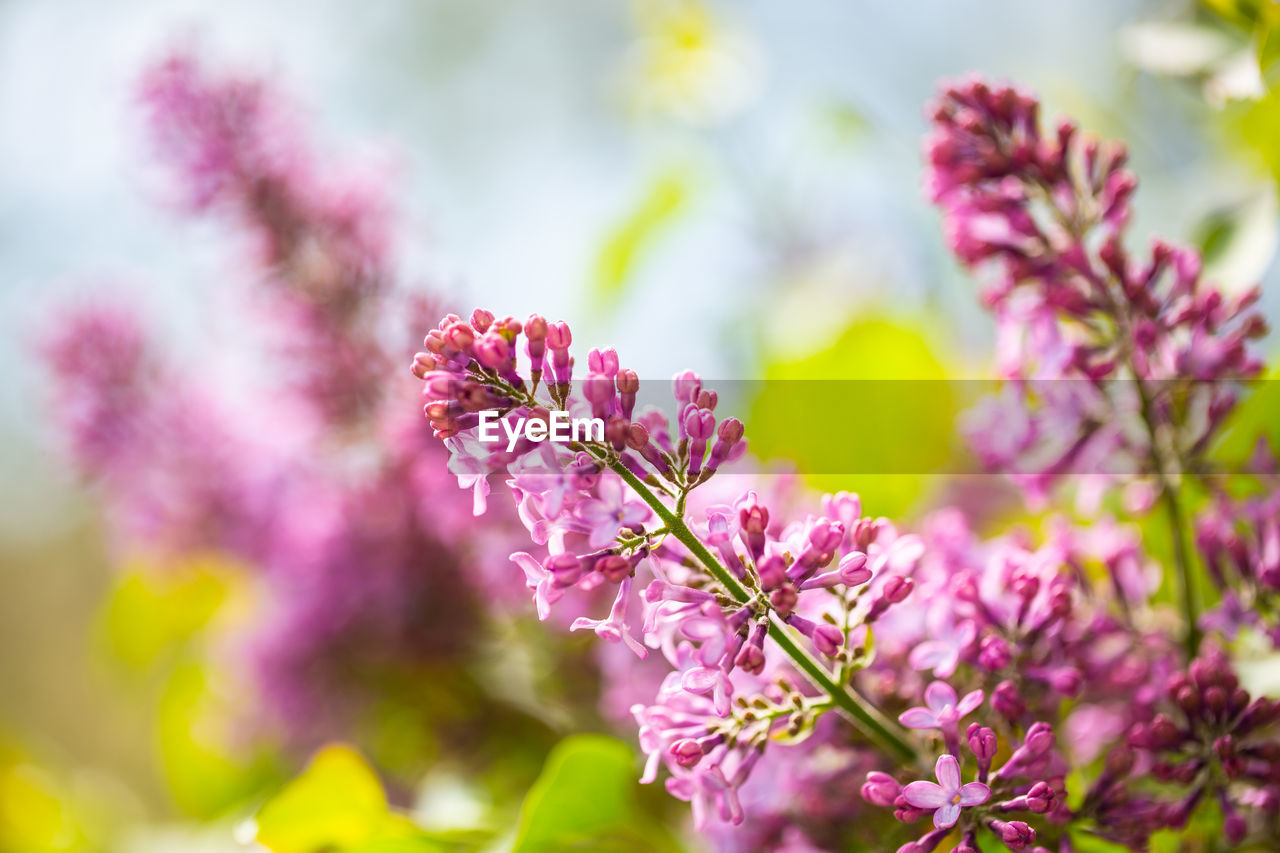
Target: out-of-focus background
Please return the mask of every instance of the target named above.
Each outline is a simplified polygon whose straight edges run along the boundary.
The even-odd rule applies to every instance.
[[[895,3],[514,0],[339,2],[0,0],[0,645],[0,851],[236,849],[234,827],[301,765],[289,747],[240,749],[261,735],[237,715],[219,716],[217,707],[251,701],[208,683],[226,649],[191,644],[238,594],[235,573],[213,568],[165,581],[131,568],[132,555],[104,533],[101,495],[69,466],[49,413],[59,392],[35,354],[62,306],[123,300],[143,311],[190,384],[234,387],[258,368],[252,354],[236,354],[240,259],[227,220],[176,216],[152,161],[137,86],[144,69],[171,50],[194,50],[212,68],[263,76],[298,102],[323,159],[362,158],[390,177],[401,278],[459,312],[480,304],[521,317],[534,310],[570,320],[585,346],[613,344],[646,379],[693,367],[709,378],[758,378],[806,363],[834,375],[988,375],[991,335],[969,280],[954,268],[920,183],[925,107],[939,79],[974,71],[1023,83],[1096,134],[1127,140],[1141,185],[1135,232],[1202,244],[1215,277],[1238,286],[1262,280],[1269,315],[1280,303],[1272,256],[1276,245],[1275,148],[1280,122],[1254,55],[1247,4],[1094,0],[1066,4],[941,0]],[[476,795],[464,756],[420,785],[407,780],[391,798],[465,823],[532,780],[565,720],[542,712],[509,788]],[[907,512],[919,489],[886,488],[887,512]],[[422,723],[409,721],[396,737],[418,744]],[[79,356],[93,363],[99,341],[87,338]],[[644,800],[656,823],[664,806]]]

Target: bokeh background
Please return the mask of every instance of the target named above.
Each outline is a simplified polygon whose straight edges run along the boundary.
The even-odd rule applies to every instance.
[[[1070,113],[1095,134],[1127,140],[1141,185],[1135,233],[1200,243],[1216,278],[1237,286],[1263,280],[1267,314],[1277,316],[1275,152],[1280,119],[1257,66],[1249,4],[1096,0],[1066,4],[942,0],[890,3],[513,0],[337,2],[0,0],[0,649],[0,850],[242,850],[235,833],[266,795],[296,773],[307,755],[259,744],[246,759],[241,734],[217,709],[253,701],[245,695],[210,697],[182,679],[208,665],[202,631],[234,609],[239,581],[214,570],[178,581],[149,581],[107,544],[100,495],[69,466],[49,413],[56,390],[35,354],[39,337],[67,304],[127,296],[186,365],[237,341],[237,261],[225,221],[177,217],[165,200],[146,141],[136,85],[144,68],[171,49],[196,50],[211,68],[263,75],[298,101],[325,157],[381,163],[396,207],[401,277],[461,312],[479,304],[519,316],[535,310],[571,321],[583,346],[613,344],[646,379],[693,366],[711,380],[819,373],[836,377],[989,375],[991,332],[969,281],[954,268],[920,184],[924,106],[940,79],[976,70],[1038,89],[1054,115]],[[490,784],[464,760],[408,762],[389,784],[392,799],[447,827],[498,826],[512,819],[552,744],[572,730],[610,727],[574,714],[572,677],[557,701],[541,695],[537,722],[511,752],[508,783]],[[881,497],[880,512],[909,514],[929,487],[915,482],[851,485]],[[637,814],[678,834],[683,816],[644,793]],[[252,353],[220,359],[218,382],[233,387],[257,368]],[[383,754],[413,753],[421,722],[393,727]],[[788,456],[785,436],[751,433],[765,455]],[[211,380],[193,366],[193,385]]]

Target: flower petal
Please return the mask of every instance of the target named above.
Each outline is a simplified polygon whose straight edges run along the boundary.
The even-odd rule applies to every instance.
[[[708,667],[700,667],[691,669],[684,673],[681,682],[683,689],[691,693],[702,694],[710,692],[718,683],[722,674],[719,669]]]
[[[903,789],[903,796],[909,804],[917,808],[926,809],[940,808],[949,801],[949,797],[942,787],[932,782],[924,781],[918,781],[907,784]]]
[[[955,706],[957,697],[954,689],[944,681],[935,681],[926,687],[924,697],[927,706],[935,712],[941,711],[948,706]]]
[[[913,670],[932,670],[951,653],[951,649],[944,643],[937,641],[925,641],[916,646],[909,655],[908,663]]]
[[[958,820],[961,810],[961,805],[948,802],[940,807],[934,812],[933,819],[934,824],[937,828],[942,829],[948,828],[954,825]]]
[[[957,792],[961,786],[960,767],[957,759],[949,753],[939,757],[935,767],[936,776],[941,787],[950,793]]]
[[[928,709],[923,707],[915,707],[902,712],[898,719],[903,726],[913,729],[925,729],[938,727],[938,721],[936,715]]]
[[[980,689],[971,692],[962,698],[957,706],[958,713],[962,717],[968,714],[982,705],[985,697],[984,691]]]
[[[959,791],[960,797],[959,805],[964,806],[973,806],[985,803],[990,797],[990,790],[988,786],[982,783],[976,782],[972,782],[962,786]]]
[[[524,572],[527,585],[531,588],[535,588],[540,580],[546,576],[547,572],[538,561],[526,552],[519,551],[510,554],[510,558]]]

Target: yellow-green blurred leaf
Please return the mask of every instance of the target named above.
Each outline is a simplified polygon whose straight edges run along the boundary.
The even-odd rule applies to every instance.
[[[349,746],[331,745],[318,752],[304,771],[261,808],[253,825],[257,843],[273,853],[445,853],[474,850],[491,840],[491,833],[483,830],[462,830],[428,833],[405,816],[390,810],[381,782],[366,761]]]
[[[318,853],[325,850],[361,849],[389,829],[391,817],[381,784],[374,772],[355,751],[347,747],[334,745],[321,750],[305,771],[262,808],[257,817],[257,842],[275,853]]]
[[[1280,448],[1280,380],[1280,371],[1272,371],[1255,382],[1248,384],[1240,402],[1223,424],[1210,451],[1210,457],[1216,463],[1227,469],[1239,468],[1247,463],[1260,437],[1267,438],[1273,448]]]
[[[145,565],[131,567],[122,574],[108,597],[102,616],[102,627],[107,647],[116,658],[136,669],[148,669],[166,653],[198,633],[210,620],[227,599],[236,579],[236,570],[226,562],[210,556],[163,569]]]
[[[955,420],[961,406],[956,391],[921,324],[913,321],[870,318],[853,323],[827,348],[813,355],[767,363],[761,392],[753,402],[747,421],[747,433],[753,452],[764,460],[789,459],[812,486],[827,491],[846,489],[859,492],[869,514],[900,516],[921,496],[931,472],[946,470],[956,453]]]
[[[161,698],[156,733],[164,774],[174,801],[182,810],[196,817],[208,818],[221,814],[261,788],[271,769],[259,754],[241,754],[228,728],[230,711],[211,689],[204,669],[196,662],[184,661],[175,668]]]
[[[522,808],[514,853],[573,850],[606,851],[644,851],[650,853],[678,849],[656,823],[649,823],[634,802],[636,772],[634,755],[631,749],[617,740],[599,735],[577,735],[562,741],[552,752],[541,775],[529,793]]]
[[[651,252],[686,205],[692,189],[691,177],[686,170],[673,168],[662,172],[656,176],[636,203],[611,230],[605,239],[597,257],[594,284],[597,297],[604,302],[612,302],[622,294],[647,254]]]
[[[9,767],[0,767],[0,851],[7,853],[44,853],[48,851],[74,851],[86,849],[86,839],[77,823],[72,809],[53,778],[39,768],[29,764],[19,764]]]
[[[1212,11],[1235,24],[1247,27],[1252,27],[1262,13],[1269,0],[1201,0],[1202,4]]]

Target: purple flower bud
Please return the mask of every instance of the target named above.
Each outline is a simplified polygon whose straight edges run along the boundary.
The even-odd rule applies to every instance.
[[[600,558],[593,567],[610,583],[619,583],[625,578],[630,576],[633,569],[631,562],[620,555],[610,554]]]
[[[995,732],[990,728],[974,723],[969,726],[967,735],[969,747],[979,761],[990,761],[996,754],[998,750],[998,741]]]
[[[865,801],[877,806],[886,807],[892,806],[901,793],[901,787],[895,779],[887,774],[879,771],[872,771],[867,774],[866,781],[861,788],[861,795]]]
[[[1223,830],[1224,834],[1228,841],[1234,844],[1239,844],[1244,840],[1248,833],[1248,824],[1245,818],[1237,812],[1233,812],[1224,819]]]
[[[759,561],[764,552],[766,533],[769,522],[769,513],[767,508],[758,504],[752,503],[740,509],[739,519],[743,540],[754,560]]]
[[[1016,850],[1025,849],[1034,843],[1036,836],[1035,831],[1026,823],[1022,821],[1003,822],[997,819],[991,819],[989,826],[994,833],[1010,848]]]
[[[743,424],[735,418],[727,418],[719,424],[717,431],[717,439],[706,465],[706,469],[711,472],[715,472],[729,457],[734,448],[742,439],[744,432]]]
[[[906,599],[914,588],[914,580],[895,575],[888,578],[881,589],[880,594],[872,603],[865,619],[868,624],[877,620],[889,607]]]
[[[690,409],[684,420],[687,435],[692,439],[705,441],[713,435],[716,425],[714,414],[704,409]]]
[[[861,552],[851,552],[842,557],[838,565],[838,572],[842,582],[847,586],[852,587],[860,585],[870,580],[872,576],[871,570],[866,567],[867,555]]]
[[[679,766],[689,768],[696,766],[702,759],[704,754],[701,745],[694,738],[683,738],[672,743],[667,751]]]
[[[477,307],[473,312],[471,319],[471,324],[479,333],[486,333],[494,321],[495,316],[492,312]]]
[[[673,392],[676,400],[683,404],[695,404],[701,389],[701,381],[697,374],[687,370],[676,375],[673,381]]]
[[[544,563],[544,567],[552,576],[555,586],[563,588],[574,585],[582,575],[582,561],[577,557],[568,553],[549,556]]]
[[[559,321],[554,323],[549,324],[547,328],[546,341],[548,347],[554,351],[560,351],[567,350],[570,346],[572,342],[572,335],[568,325],[563,321]]]
[[[1020,751],[1025,750],[1029,758],[1038,758],[1054,747],[1055,739],[1052,727],[1046,722],[1037,722],[1028,728],[1023,746]]]
[[[1026,713],[1026,706],[1014,682],[1006,680],[998,684],[992,695],[992,705],[995,710],[1010,721],[1017,721]]]
[[[906,599],[914,587],[914,583],[910,578],[892,577],[887,580],[884,588],[883,597],[891,603],[899,603]]]
[[[639,387],[639,379],[635,371],[628,368],[619,370],[616,377],[616,387],[620,395],[620,406],[623,416],[629,421],[632,417]]]
[[[779,556],[771,555],[759,562],[758,567],[761,588],[766,591],[772,591],[781,586],[787,579],[785,562]]]
[[[1008,644],[1002,637],[992,635],[983,639],[979,655],[979,664],[989,671],[999,671],[1012,664],[1012,652]]]
[[[689,437],[689,473],[691,477],[695,477],[700,473],[706,452],[708,440],[714,433],[716,424],[714,414],[708,410],[689,407],[686,412],[682,421],[685,434]]]
[[[467,350],[477,338],[474,331],[468,324],[457,322],[444,329],[443,339],[446,344],[456,350],[461,351]]]
[[[770,603],[773,609],[785,617],[793,611],[798,597],[795,588],[789,583],[785,583],[774,590],[770,596]]]
[[[531,314],[527,319],[524,325],[524,330],[526,337],[526,351],[531,363],[531,374],[535,381],[539,378],[543,370],[546,347],[546,340],[549,330],[548,323],[541,315]]]
[[[837,655],[844,643],[844,635],[838,628],[828,623],[817,623],[793,613],[787,619],[788,623],[802,634],[809,638],[817,651],[827,657],[833,657]]]
[[[763,651],[763,643],[767,633],[767,624],[763,622],[757,622],[752,626],[746,642],[740,650],[734,662],[737,667],[750,674],[757,675],[761,672],[765,664],[765,657]]]
[[[601,374],[610,378],[617,376],[619,371],[619,360],[617,352],[611,346],[603,349],[592,349],[588,355],[588,372],[596,374]]]

